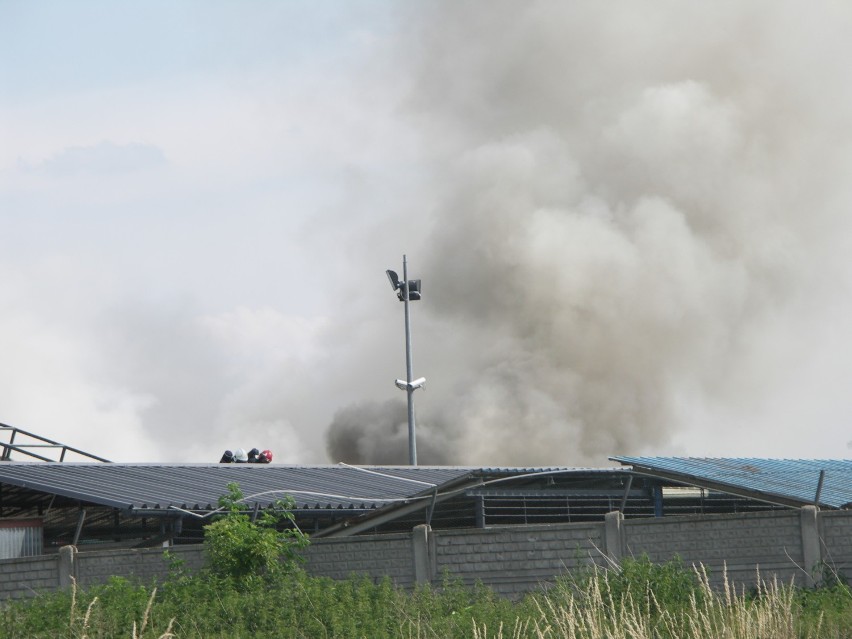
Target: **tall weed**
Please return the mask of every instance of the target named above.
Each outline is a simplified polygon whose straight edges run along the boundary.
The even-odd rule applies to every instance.
[[[422,586],[410,592],[395,587],[389,579],[375,580],[362,576],[340,581],[310,576],[298,569],[292,572],[237,579],[210,572],[194,577],[178,575],[155,588],[115,578],[102,586],[43,595],[29,601],[10,603],[0,611],[0,638],[38,639],[47,637],[161,639],[277,638],[464,639],[831,639],[852,636],[852,591],[840,584],[817,590],[800,590],[776,581],[762,582],[754,592],[737,591],[722,575],[723,589],[713,590],[706,572],[693,570],[678,562],[658,567],[642,559],[626,562],[621,571],[587,571],[559,581],[558,585],[515,602],[499,597],[482,585],[467,585],[446,575],[440,586]]]

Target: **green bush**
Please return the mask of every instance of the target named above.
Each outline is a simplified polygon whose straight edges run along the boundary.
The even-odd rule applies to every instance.
[[[686,566],[678,555],[664,564],[654,564],[645,554],[637,558],[625,558],[618,566],[607,569],[596,567],[578,570],[557,580],[557,589],[575,595],[599,599],[610,611],[620,608],[628,603],[642,613],[653,617],[665,610],[670,613],[690,608],[693,602],[702,603],[705,593],[700,577],[693,568]]]
[[[228,495],[220,497],[219,504],[224,513],[204,529],[204,544],[210,566],[214,573],[242,581],[258,578],[273,578],[284,572],[291,572],[300,558],[298,550],[308,545],[308,538],[295,524],[292,509],[294,505],[292,499],[277,500],[273,506],[261,512],[254,522],[244,509],[242,492],[237,483],[228,483]]]
[[[852,636],[852,590],[845,582],[834,582],[820,588],[812,589],[796,589],[794,601],[802,618],[807,625],[814,625],[820,623],[828,627],[837,629],[839,636]]]

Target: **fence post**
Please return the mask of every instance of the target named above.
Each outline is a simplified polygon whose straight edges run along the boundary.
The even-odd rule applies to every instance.
[[[624,544],[623,535],[623,514],[619,511],[613,511],[605,514],[605,552],[610,559],[615,562],[619,562],[623,556],[623,548]]]
[[[433,576],[433,554],[431,550],[432,541],[431,537],[432,530],[428,524],[423,524],[414,527],[412,534],[412,545],[415,576],[415,584],[427,584],[432,582]]]
[[[59,548],[58,559],[58,584],[60,588],[67,588],[72,584],[72,580],[76,580],[76,558],[77,550],[75,546],[71,545],[67,545]]]
[[[806,572],[805,582],[807,587],[813,587],[821,581],[821,552],[818,525],[818,507],[811,505],[801,507],[800,513],[802,548],[804,568]]]

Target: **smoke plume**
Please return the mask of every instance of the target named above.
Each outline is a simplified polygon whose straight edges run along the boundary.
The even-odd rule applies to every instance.
[[[600,465],[615,453],[836,457],[850,439],[852,253],[852,82],[852,7],[842,3],[756,0],[752,2],[439,0],[356,3],[210,3],[186,0],[180,3],[0,3],[0,39],[14,65],[0,66],[0,225],[0,354],[0,420],[117,461],[216,462],[224,449],[270,448],[276,463],[408,463],[406,395],[393,385],[405,372],[403,309],[383,274],[407,256],[410,278],[421,279],[423,299],[411,304],[413,374],[428,381],[414,393],[419,463]]]
[[[411,11],[405,59],[413,76],[404,114],[423,134],[424,151],[431,161],[434,206],[417,257],[424,299],[411,306],[423,319],[415,340],[416,374],[438,379],[439,397],[419,395],[418,432],[444,443],[440,462],[488,464],[599,463],[612,454],[694,450],[680,433],[709,425],[715,415],[749,414],[782,386],[791,367],[809,354],[801,338],[813,330],[813,309],[825,304],[826,272],[845,278],[837,229],[849,230],[844,211],[851,199],[843,174],[850,161],[850,93],[841,64],[851,13],[832,4],[803,14],[791,3],[736,4],[499,2],[436,2]],[[387,447],[402,448],[399,405],[388,403],[356,416],[354,409],[342,409],[328,431],[330,457],[379,463]]]

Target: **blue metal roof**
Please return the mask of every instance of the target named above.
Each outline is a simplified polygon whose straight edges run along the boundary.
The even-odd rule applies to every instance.
[[[736,458],[648,457],[617,456],[609,458],[629,466],[636,472],[695,486],[708,488],[769,502],[793,506],[812,504],[830,508],[844,508],[852,504],[852,460]],[[816,500],[821,474],[824,470],[824,477],[817,504]]]

